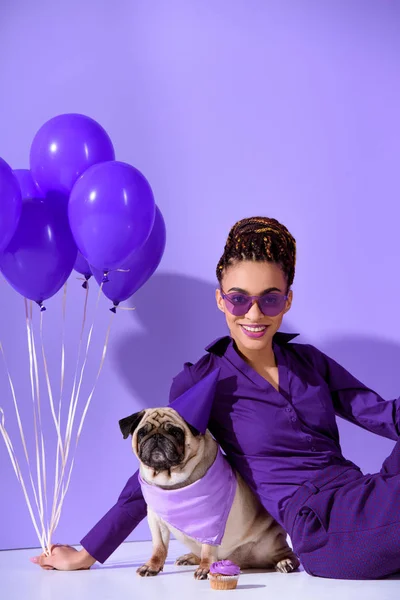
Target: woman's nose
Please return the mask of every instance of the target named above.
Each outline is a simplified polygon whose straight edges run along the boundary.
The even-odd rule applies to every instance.
[[[262,318],[263,314],[260,309],[257,301],[255,300],[254,300],[252,305],[246,315],[250,320],[256,321]]]

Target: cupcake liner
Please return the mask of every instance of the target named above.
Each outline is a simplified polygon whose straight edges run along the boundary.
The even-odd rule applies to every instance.
[[[232,576],[228,576],[217,574],[213,574],[209,573],[208,578],[210,581],[211,588],[217,590],[224,590],[235,589],[237,586],[239,575]]]

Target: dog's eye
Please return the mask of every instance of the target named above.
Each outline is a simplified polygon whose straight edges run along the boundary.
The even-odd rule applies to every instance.
[[[139,442],[146,434],[146,428],[144,427],[140,429],[139,430],[137,434],[137,438]]]
[[[182,439],[183,437],[183,431],[179,428],[174,426],[170,426],[167,430],[169,434],[173,436],[178,439]]]

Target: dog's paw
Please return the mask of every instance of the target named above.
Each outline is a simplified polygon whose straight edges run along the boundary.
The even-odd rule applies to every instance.
[[[293,555],[292,557],[288,558],[286,558],[278,562],[275,567],[276,571],[283,573],[289,573],[294,571],[299,567],[300,563],[296,556]]]
[[[150,577],[158,575],[159,572],[162,571],[162,567],[158,568],[158,569],[151,565],[145,564],[140,567],[136,571],[139,576],[144,577]]]
[[[195,570],[194,576],[196,580],[203,580],[207,579],[208,574],[210,570],[210,566],[208,565],[201,565],[200,563],[200,565],[196,571]]]
[[[191,552],[180,557],[175,561],[175,565],[178,566],[187,566],[191,565],[191,566],[200,564],[200,558]]]

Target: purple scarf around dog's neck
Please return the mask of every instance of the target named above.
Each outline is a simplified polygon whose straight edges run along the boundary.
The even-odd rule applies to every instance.
[[[203,478],[183,488],[171,490],[165,489],[149,484],[139,476],[142,492],[147,505],[164,521],[183,533],[203,544],[220,545],[224,534],[227,520],[235,495],[237,484],[236,477],[231,467],[218,448],[216,459]]]

